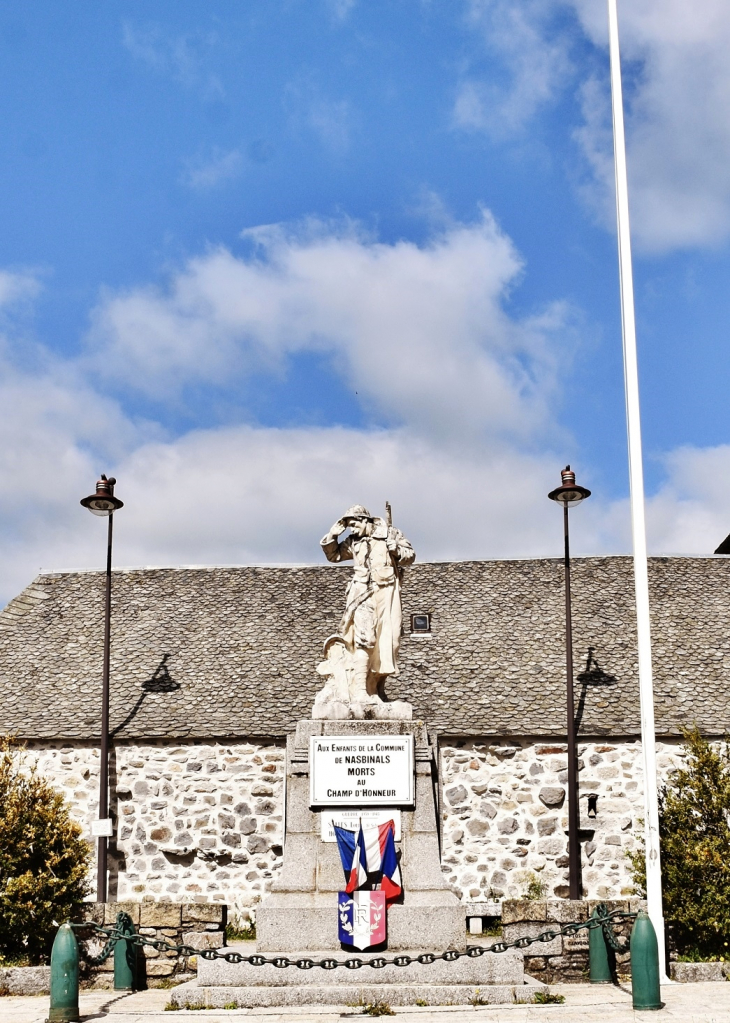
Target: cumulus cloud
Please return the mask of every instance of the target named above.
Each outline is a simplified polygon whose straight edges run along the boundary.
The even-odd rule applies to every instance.
[[[726,58],[730,43],[730,8],[720,0],[706,0],[700,5],[688,5],[681,0],[635,0],[620,7],[620,29],[627,107],[627,131],[633,231],[638,242],[646,250],[659,252],[684,247],[713,245],[724,241],[730,233],[730,124],[724,113],[730,101],[730,66]],[[594,173],[595,199],[607,220],[611,220],[613,191],[608,102],[597,102],[595,85],[590,86],[594,101],[584,104],[587,119],[578,137]],[[607,46],[606,19],[599,16],[598,6],[585,0],[572,0],[586,34],[598,46]],[[603,79],[603,92],[609,84]]]
[[[724,115],[730,101],[730,7],[722,0],[706,0],[700,5],[689,5],[683,0],[633,0],[619,5],[633,236],[640,250],[660,253],[681,248],[718,245],[730,237],[730,120]],[[468,19],[491,61],[486,70],[475,60],[462,72],[453,116],[457,127],[504,136],[520,131],[546,107],[576,89],[582,118],[573,132],[586,164],[587,178],[581,190],[602,223],[612,231],[615,223],[612,143],[607,48],[607,18],[605,4],[589,0],[533,0],[519,5],[503,0],[471,0],[467,5]],[[577,63],[570,60],[573,47],[585,45],[587,41],[596,46],[598,58],[580,79]],[[583,60],[579,66],[589,68],[592,62]]]
[[[523,272],[518,254],[487,213],[475,225],[450,224],[421,247],[408,242],[385,245],[347,225],[310,224],[307,228],[264,227],[246,234],[247,256],[211,249],[171,274],[167,286],[102,296],[84,358],[62,361],[47,354],[30,371],[11,359],[16,334],[6,335],[7,360],[0,368],[0,447],[3,595],[10,598],[42,568],[102,567],[104,528],[78,505],[102,470],[117,476],[125,507],[118,517],[116,564],[319,562],[318,539],[348,505],[360,501],[380,512],[387,498],[422,559],[558,556],[562,542],[558,511],[546,498],[564,458],[575,463],[576,445],[558,426],[558,371],[569,359],[570,312],[557,304],[527,320],[509,314],[509,294]],[[158,422],[139,422],[124,404],[141,390],[160,397],[205,379],[212,400],[234,395],[252,369],[280,366],[301,350],[329,357],[344,386],[375,411],[368,428],[233,425],[168,434]],[[667,459],[667,483],[649,502],[651,548],[711,551],[730,529],[724,522],[730,447],[710,451],[680,450]],[[629,550],[627,503],[608,503],[597,496],[573,518],[574,552]],[[7,302],[24,295],[21,278],[5,287]],[[102,388],[104,367],[121,400],[111,400]]]
[[[166,390],[182,389],[190,379],[228,385],[255,369],[274,366],[288,355],[305,349],[330,356],[348,386],[388,423],[407,423],[425,434],[441,436],[512,435],[526,439],[551,426],[550,405],[556,394],[556,373],[560,355],[557,339],[565,331],[571,313],[558,303],[529,319],[517,320],[505,311],[505,298],[521,273],[521,262],[511,243],[486,212],[475,225],[452,225],[423,247],[404,241],[388,246],[361,235],[355,226],[314,223],[296,232],[276,227],[258,229],[245,237],[255,250],[247,259],[220,247],[192,261],[172,277],[165,289],[142,288],[112,297],[96,311],[91,340],[95,369],[155,395],[164,376]]]
[[[511,136],[521,132],[538,111],[556,96],[568,78],[571,68],[568,37],[554,26],[555,4],[548,0],[525,0],[519,5],[507,0],[470,0],[467,6],[467,21],[479,35],[487,52],[497,62],[497,69],[491,65],[489,76],[477,72],[471,62],[462,73],[454,106],[454,120],[458,127],[473,130],[483,130],[498,138]]]

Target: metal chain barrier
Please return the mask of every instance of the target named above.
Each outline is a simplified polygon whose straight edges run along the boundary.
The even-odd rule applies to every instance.
[[[97,956],[91,955],[79,942],[79,954],[89,966],[94,967],[101,965],[113,954],[115,946],[118,940],[129,937],[129,931],[133,929],[133,923],[131,917],[126,912],[118,912],[114,928],[105,928],[92,922],[72,923],[71,925],[74,930],[82,931],[92,929],[94,933],[106,936],[107,940],[101,952]]]
[[[615,914],[608,914],[606,904],[600,904],[597,908],[599,916],[595,919],[600,919],[603,930],[604,937],[607,944],[614,953],[622,954],[628,952],[630,948],[630,938],[626,938],[622,941],[617,937],[613,929],[611,919]],[[634,918],[638,914],[625,914]]]
[[[614,921],[635,920],[638,914],[616,910],[609,913],[604,903],[597,907],[597,914],[584,922],[566,924],[557,929],[549,929],[533,937],[524,936],[509,942],[499,941],[490,946],[468,946],[465,951],[449,950],[442,953],[423,953],[414,957],[403,954],[391,957],[379,956],[368,959],[355,957],[342,960],[332,957],[316,960],[310,958],[290,959],[285,956],[268,957],[258,954],[246,956],[236,952],[226,952],[216,949],[197,949],[185,944],[176,945],[160,939],[152,939],[140,934],[125,932],[125,926],[132,923],[127,914],[119,912],[114,929],[108,929],[93,923],[73,924],[76,929],[89,929],[108,938],[101,955],[93,957],[82,951],[85,961],[92,965],[98,965],[111,955],[115,944],[120,940],[126,940],[140,947],[147,946],[161,952],[173,952],[186,957],[197,956],[206,960],[222,959],[231,964],[247,963],[253,966],[273,965],[278,968],[295,967],[304,971],[316,967],[331,971],[340,967],[352,970],[367,966],[378,969],[391,965],[403,967],[416,963],[426,966],[438,960],[453,962],[463,957],[478,958],[488,952],[501,953],[513,948],[523,950],[534,944],[547,943],[562,935],[574,935],[582,931],[601,927],[607,942],[614,951],[622,953],[629,949],[628,939],[622,942],[615,935],[612,925]]]

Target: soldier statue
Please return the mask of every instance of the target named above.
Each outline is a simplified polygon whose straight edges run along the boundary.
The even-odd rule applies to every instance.
[[[415,562],[415,552],[406,537],[386,519],[374,516],[363,506],[357,505],[350,508],[331,528],[320,542],[327,559],[332,562],[354,560],[354,569],[346,591],[346,604],[338,634],[329,638],[325,644],[325,660],[318,668],[319,673],[331,679],[318,695],[313,712],[315,718],[411,718],[411,705],[400,701],[388,703],[383,685],[387,678],[398,674],[398,656],[402,626],[401,589],[404,568]],[[349,533],[342,541],[338,538],[349,528]]]

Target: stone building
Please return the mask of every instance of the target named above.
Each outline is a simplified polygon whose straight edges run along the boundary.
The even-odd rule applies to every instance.
[[[325,637],[336,631],[348,569],[327,567],[142,569],[114,572],[111,684],[111,809],[116,831],[110,849],[110,899],[221,902],[244,918],[266,893],[282,862],[285,737],[310,711],[322,679],[315,672]],[[538,881],[547,895],[566,895],[567,857],[563,570],[561,560],[534,560],[416,564],[406,575],[400,676],[389,688],[389,697],[408,700],[438,746],[442,868],[461,898],[470,902],[520,896]],[[85,829],[97,815],[104,578],[99,572],[42,574],[0,613],[0,730],[22,738],[42,771],[65,794]],[[625,852],[634,848],[643,811],[632,565],[627,557],[575,558],[573,588],[583,879],[587,895],[609,899],[632,891]],[[695,722],[708,736],[720,736],[730,726],[730,563],[722,557],[677,557],[650,559],[656,711],[660,771],[665,775],[681,755],[681,727]],[[412,614],[430,630],[411,632]]]

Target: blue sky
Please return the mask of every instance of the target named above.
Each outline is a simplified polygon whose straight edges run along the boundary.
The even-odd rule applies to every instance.
[[[629,551],[625,430],[613,200],[605,4],[596,0],[294,0],[60,5],[41,1],[0,11],[0,215],[0,381],[3,397],[0,514],[6,597],[39,570],[98,565],[100,532],[76,504],[102,470],[116,474],[126,506],[118,526],[118,564],[234,563],[318,560],[317,539],[348,504],[393,502],[398,522],[426,559],[552,555],[560,549],[560,526],[545,494],[569,460],[595,495],[574,517],[576,550],[586,553]],[[711,552],[730,529],[726,400],[730,197],[729,12],[718,0],[706,0],[698,14],[679,0],[619,3],[625,82],[650,548],[659,552]]]

